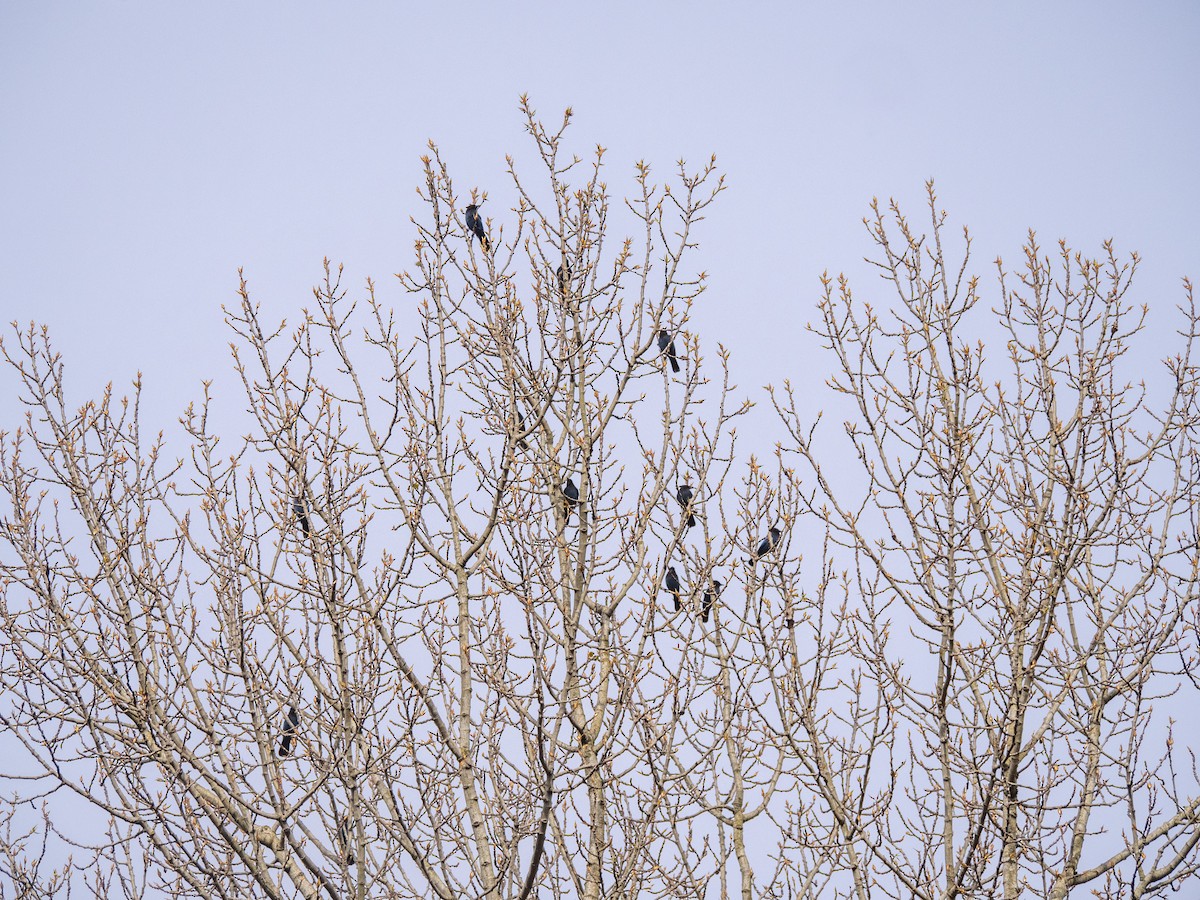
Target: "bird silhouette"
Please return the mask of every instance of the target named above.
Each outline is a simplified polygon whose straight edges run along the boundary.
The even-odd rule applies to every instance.
[[[517,431],[519,435],[523,435],[526,429],[526,423],[523,413],[519,407],[514,407],[516,413],[517,425]],[[521,450],[528,449],[528,443],[524,436],[517,436],[517,445]]]
[[[293,498],[291,506],[293,515],[296,519],[304,535],[308,537],[311,533],[310,523],[306,512],[306,508],[302,497],[298,495]]]
[[[658,330],[657,343],[660,350],[666,354],[672,368],[673,372],[678,373],[680,368],[672,335],[665,329]]]
[[[687,516],[686,524],[688,528],[695,526],[696,522],[692,506],[693,494],[692,487],[686,482],[678,488],[676,497]]]
[[[466,224],[468,231],[478,239],[484,251],[487,252],[490,248],[490,243],[486,233],[483,221],[479,213],[477,204],[471,204],[466,207]]]
[[[559,266],[556,271],[560,292],[564,297],[568,295],[572,276],[572,269],[569,261],[565,261],[564,264]]]
[[[278,752],[279,757],[286,757],[290,755],[295,736],[300,723],[300,718],[297,710],[295,706],[291,705],[288,710],[282,732],[282,736]]]
[[[702,600],[701,621],[707,623],[715,601],[720,595],[722,588],[722,582],[713,578],[710,588],[706,589]]]
[[[565,520],[569,523],[572,510],[579,504],[579,492],[578,488],[570,477],[568,477],[562,489],[564,499],[565,513]]]
[[[664,582],[664,589],[674,597],[674,608],[677,613],[682,609],[681,592],[681,585],[675,568],[672,566],[667,570]]]
[[[339,820],[338,831],[338,838],[340,846],[345,855],[345,862],[349,865],[356,863],[356,858],[351,846],[350,820],[348,814],[343,814]]]
[[[771,527],[767,536],[760,541],[751,560],[751,566],[764,556],[774,551],[780,542],[781,538],[781,532],[779,528],[775,527]]]

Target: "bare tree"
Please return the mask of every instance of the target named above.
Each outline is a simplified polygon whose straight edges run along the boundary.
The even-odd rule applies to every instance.
[[[794,839],[833,847],[858,896],[968,897],[1067,896],[1078,886],[1091,896],[1143,898],[1196,879],[1199,796],[1193,754],[1173,743],[1172,723],[1193,699],[1197,605],[1197,381],[1191,353],[1198,323],[1190,285],[1185,283],[1182,353],[1165,361],[1169,396],[1159,405],[1122,370],[1147,313],[1126,299],[1138,260],[1121,261],[1108,243],[1100,260],[1084,258],[1063,244],[1046,256],[1031,232],[1015,275],[999,261],[995,309],[984,313],[981,283],[944,248],[945,219],[929,186],[930,232],[918,234],[894,205],[889,216],[876,206],[866,223],[879,251],[876,263],[894,298],[888,313],[856,300],[846,279],[827,279],[816,332],[838,361],[832,384],[855,408],[845,428],[864,479],[847,491],[799,415],[792,387],[772,394],[798,456],[807,464],[798,511],[814,515],[826,530],[822,572],[804,614],[821,623],[799,644],[775,699],[779,734],[801,766],[802,794]],[[1002,362],[990,360],[981,333],[1000,337]]]
[[[644,747],[676,714],[645,673],[656,661],[659,586],[668,556],[685,541],[675,482],[689,473],[716,490],[731,461],[723,358],[703,363],[720,381],[708,391],[689,317],[704,280],[687,266],[697,224],[723,184],[711,165],[660,190],[642,165],[628,207],[638,236],[608,247],[610,206],[598,151],[590,164],[560,156],[561,131],[550,133],[525,109],[543,174],[532,184],[512,169],[512,213],[487,217],[486,195],[472,197],[484,218],[472,228],[435,147],[428,156],[414,267],[399,278],[417,310],[415,336],[373,294],[352,301],[331,266],[298,328],[267,327],[242,282],[239,305],[227,312],[251,435],[232,445],[212,431],[209,396],[184,416],[191,458],[168,464],[162,437],[145,439],[137,400],[105,395],[74,410],[66,399],[62,364],[44,333],[31,328],[4,348],[31,414],[0,450],[7,500],[3,659],[5,734],[22,745],[38,776],[10,801],[15,809],[32,794],[71,791],[109,818],[104,840],[73,839],[99,863],[85,870],[90,884],[137,895],[148,889],[181,895],[527,897],[533,892],[592,897],[697,883],[666,850],[684,839],[670,821],[671,798],[655,790]],[[684,364],[676,376],[657,346],[665,328]],[[715,408],[703,429],[694,424],[701,396]],[[694,868],[705,853],[682,845],[676,854]]]
[[[834,384],[858,415],[846,428],[866,479],[856,482],[803,420],[790,388],[771,393],[786,435],[771,460],[739,452],[735,426],[750,404],[735,398],[724,349],[705,353],[692,315],[706,279],[693,262],[697,228],[724,184],[712,164],[659,188],[639,164],[631,197],[612,203],[598,150],[587,163],[565,151],[567,121],[549,131],[523,102],[539,174],[511,170],[511,208],[500,210],[477,190],[461,195],[431,144],[413,265],[398,277],[412,305],[391,309],[369,283],[356,298],[331,264],[297,327],[266,325],[244,279],[228,317],[246,417],[243,439],[208,394],[183,417],[190,455],[171,463],[163,434],[143,435],[138,392],[71,405],[61,362],[44,330],[24,329],[2,348],[30,411],[24,427],[0,438],[0,483],[4,496],[0,661],[6,833],[0,865],[22,896],[54,895],[76,884],[104,896],[558,898],[1067,896],[1078,884],[1108,896],[1148,896],[1195,874],[1198,794],[1190,757],[1172,744],[1167,716],[1194,687],[1196,544],[1195,374],[1186,354],[1168,362],[1174,393],[1159,409],[1118,374],[1141,319],[1125,298],[1134,264],[1063,256],[1057,269],[1031,244],[1017,284],[1002,268],[996,316],[1010,347],[1007,372],[985,374],[978,284],[942,254],[940,213],[927,240],[877,211],[870,225],[899,305],[884,320],[827,281],[818,330],[840,367]],[[97,813],[98,829],[64,816],[80,808]],[[1196,330],[1188,289],[1185,345]]]

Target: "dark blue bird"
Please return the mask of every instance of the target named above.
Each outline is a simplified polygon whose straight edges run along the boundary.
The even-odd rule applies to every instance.
[[[345,860],[348,865],[352,865],[356,862],[356,858],[351,846],[351,837],[350,820],[348,814],[343,814],[339,820],[338,831],[338,837],[339,843],[345,854]]]
[[[490,249],[490,243],[486,233],[483,221],[478,212],[478,206],[475,204],[469,204],[466,209],[466,225],[469,232],[475,236],[479,240],[482,247],[485,252]]]
[[[569,522],[571,513],[579,503],[579,492],[578,488],[570,477],[568,477],[562,489],[564,500],[566,522]]]
[[[292,749],[293,741],[300,723],[300,717],[294,705],[289,707],[286,717],[282,733],[282,737],[278,752],[280,757],[286,757],[290,755]]]
[[[665,329],[660,329],[657,337],[657,341],[659,349],[666,354],[672,368],[673,372],[678,373],[680,368],[672,335]]]
[[[781,532],[779,528],[775,527],[771,527],[767,536],[760,541],[751,560],[752,565],[764,556],[774,551],[780,543],[781,537]]]
[[[302,497],[296,496],[292,500],[291,506],[293,515],[296,519],[304,535],[307,537],[311,534],[310,524]]]
[[[686,524],[688,528],[695,526],[696,522],[692,507],[693,493],[692,488],[686,482],[678,488],[677,495],[677,499],[687,516]]]
[[[521,449],[528,449],[528,443],[523,434],[526,430],[526,422],[523,413],[519,407],[514,407],[516,414],[516,431],[518,432],[517,441],[517,446]]]
[[[664,583],[665,590],[674,596],[674,608],[677,613],[682,609],[681,592],[681,586],[675,567],[670,567],[667,571]]]
[[[717,597],[719,597],[722,589],[722,582],[713,578],[710,588],[706,590],[703,596],[701,612],[701,621],[707,623],[713,606]]]

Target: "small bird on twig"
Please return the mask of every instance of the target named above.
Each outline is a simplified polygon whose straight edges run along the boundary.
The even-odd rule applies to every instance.
[[[683,509],[687,519],[686,524],[688,528],[695,526],[696,522],[692,507],[693,493],[691,486],[686,481],[678,488],[677,495],[677,499]]]
[[[674,608],[677,613],[682,609],[681,592],[681,585],[675,568],[673,566],[668,568],[665,578],[664,585],[666,591],[673,595],[674,601]]]
[[[750,561],[751,567],[764,556],[774,551],[780,543],[781,537],[781,532],[779,528],[775,527],[771,527],[767,536],[762,539],[758,545]]]
[[[711,611],[716,600],[720,595],[722,588],[722,582],[713,578],[710,588],[705,591],[702,601],[701,620],[704,624],[708,622]]]
[[[292,499],[291,507],[293,514],[306,538],[311,534],[310,523],[307,514],[305,505],[302,497],[298,495]]]
[[[657,341],[659,349],[666,354],[672,368],[673,372],[678,373],[680,369],[672,334],[666,329],[660,329],[657,337]]]
[[[290,705],[287,713],[283,729],[281,741],[278,752],[279,757],[286,757],[290,755],[296,733],[300,723],[300,719],[296,706]]]
[[[487,252],[490,248],[490,243],[486,233],[483,221],[478,212],[478,204],[471,204],[466,207],[466,224],[468,231],[478,239],[484,251]]]
[[[578,488],[570,477],[568,477],[562,489],[564,499],[565,513],[565,520],[569,523],[571,512],[578,506],[579,500],[579,492]]]
[[[517,447],[523,450],[528,449],[528,443],[523,434],[526,430],[526,422],[523,413],[519,407],[514,407],[516,414],[516,429],[518,433],[517,442]]]
[[[339,820],[338,831],[338,838],[340,846],[345,855],[345,861],[348,865],[352,865],[356,862],[356,858],[351,846],[350,820],[348,814],[343,814]]]

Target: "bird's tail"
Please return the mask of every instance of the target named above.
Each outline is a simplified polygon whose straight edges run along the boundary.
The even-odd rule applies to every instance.
[[[490,249],[490,242],[486,234],[480,236],[480,242],[484,251],[489,253]]]
[[[696,521],[694,514],[689,513],[687,524],[688,527],[695,527]]]
[[[670,356],[670,362],[671,366],[674,373],[678,373],[680,370],[680,366],[678,360],[676,356]]]

